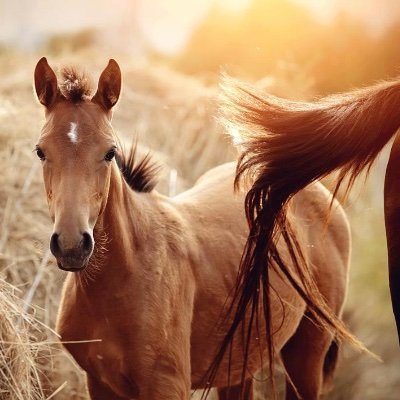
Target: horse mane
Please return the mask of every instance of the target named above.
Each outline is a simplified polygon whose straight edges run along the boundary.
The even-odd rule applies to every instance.
[[[159,164],[152,159],[150,153],[147,153],[138,160],[137,153],[137,143],[134,143],[127,153],[121,145],[116,155],[116,161],[125,181],[132,190],[139,192],[151,192],[158,183],[158,176],[161,168]]]
[[[59,85],[60,90],[62,95],[68,100],[74,103],[82,101],[89,100],[93,94],[93,90],[92,83],[90,77],[86,73],[82,71],[78,71],[75,67],[65,67],[60,71],[61,79]]]
[[[306,303],[309,316],[318,326],[331,332],[336,338],[348,341],[358,348],[366,349],[347,329],[343,323],[333,314],[320,293],[286,215],[289,203],[293,196],[308,185],[334,171],[338,171],[333,197],[347,177],[347,192],[364,169],[368,172],[377,156],[385,145],[396,133],[400,125],[400,80],[384,82],[370,87],[320,99],[314,102],[291,101],[263,93],[252,87],[226,76],[222,83],[223,94],[221,110],[222,121],[232,133],[235,140],[239,134],[241,154],[238,161],[235,188],[239,187],[243,179],[251,180],[251,187],[246,196],[245,209],[250,231],[242,257],[234,295],[229,311],[231,325],[209,370],[209,380],[212,380],[240,325],[245,333],[243,374],[244,378],[251,332],[259,309],[263,310],[266,325],[271,377],[273,383],[274,348],[271,327],[269,269],[273,268],[284,275]],[[283,238],[294,268],[292,272],[277,250],[277,240]],[[244,318],[249,310],[250,318]]]

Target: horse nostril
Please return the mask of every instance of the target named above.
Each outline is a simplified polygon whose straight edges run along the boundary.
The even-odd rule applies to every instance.
[[[60,247],[58,241],[59,236],[57,233],[53,233],[51,237],[50,244],[50,249],[52,253],[56,258],[58,254],[59,256],[60,254]]]
[[[83,234],[83,239],[82,243],[83,249],[86,254],[90,254],[92,252],[93,248],[93,241],[92,237],[89,233],[85,232]]]

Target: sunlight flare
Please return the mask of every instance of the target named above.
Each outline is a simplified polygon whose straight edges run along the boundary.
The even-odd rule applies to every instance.
[[[249,4],[249,0],[220,0],[220,4],[223,8],[228,10],[229,11],[236,12],[238,13],[244,10]]]

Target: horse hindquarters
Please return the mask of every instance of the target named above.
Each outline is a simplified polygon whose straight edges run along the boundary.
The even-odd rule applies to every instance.
[[[302,233],[306,239],[309,260],[317,286],[331,311],[337,318],[341,320],[343,305],[347,294],[348,274],[349,270],[351,237],[349,225],[344,211],[337,202],[333,202],[333,208],[328,215],[330,198],[329,192],[320,184],[316,184],[300,193],[297,200],[305,206],[310,203],[307,216],[309,222],[308,229]],[[282,349],[282,355],[285,368],[295,388],[288,381],[287,386],[287,400],[302,398],[304,400],[317,400],[323,391],[330,388],[338,359],[338,345],[331,332],[319,327],[313,320],[311,313],[308,309],[294,334]],[[316,200],[313,204],[312,199]]]
[[[332,340],[332,334],[322,330],[313,323],[306,314],[303,318],[295,334],[282,349],[282,355],[283,361],[286,371],[289,376],[291,381],[287,380],[286,395],[286,400],[318,400],[324,388],[324,383],[332,379],[334,370],[336,365],[336,356],[331,365],[329,362],[331,360],[328,358],[331,352],[331,347],[336,345]]]

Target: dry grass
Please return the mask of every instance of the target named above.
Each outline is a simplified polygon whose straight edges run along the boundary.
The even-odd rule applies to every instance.
[[[23,304],[20,298],[16,295],[17,289],[0,278],[0,388],[0,398],[4,400],[21,400],[30,399],[35,400],[44,399],[44,394],[40,382],[40,371],[37,365],[37,358],[42,351],[41,346],[30,333],[34,329],[38,329],[39,326],[33,318],[23,312]]]
[[[40,165],[32,151],[41,127],[42,113],[32,94],[32,72],[39,55],[14,54],[9,52],[0,54],[0,163],[0,271],[4,280],[0,282],[2,354],[15,362],[1,364],[9,366],[9,371],[19,376],[15,385],[0,377],[0,388],[9,391],[9,397],[0,392],[0,399],[33,399],[50,397],[61,400],[86,399],[83,375],[70,358],[58,345],[50,345],[57,340],[46,326],[54,327],[60,291],[64,276],[56,267],[48,251],[48,241],[51,230],[42,183]],[[207,86],[194,79],[178,75],[162,67],[153,67],[122,56],[118,58],[124,74],[124,88],[121,102],[118,106],[113,125],[126,143],[138,136],[140,143],[152,149],[157,157],[167,166],[159,189],[165,193],[179,192],[193,183],[200,174],[213,166],[234,158],[235,153],[216,121],[216,88]],[[382,172],[370,181],[367,192],[361,200],[353,201],[348,208],[352,218],[355,243],[353,272],[346,316],[352,328],[373,350],[383,357],[385,364],[378,364],[364,356],[347,350],[339,371],[336,388],[328,397],[335,400],[376,399],[394,400],[400,391],[400,384],[397,378],[398,362],[396,343],[386,292],[385,253],[381,209],[382,200],[374,197],[383,190],[377,185],[382,179]],[[49,58],[51,65],[60,65],[65,61],[83,66],[96,77],[108,60],[93,49],[88,48],[79,52]],[[262,82],[278,94],[296,97],[296,86],[305,97],[308,88],[296,82],[289,82],[284,86],[277,81],[269,80]],[[31,319],[21,318],[24,306],[20,299],[35,306],[35,318],[45,325],[39,326]],[[258,383],[257,398],[261,400],[265,385]],[[20,397],[10,392],[22,390]],[[24,344],[7,347],[10,342]],[[11,289],[9,283],[18,289]]]

